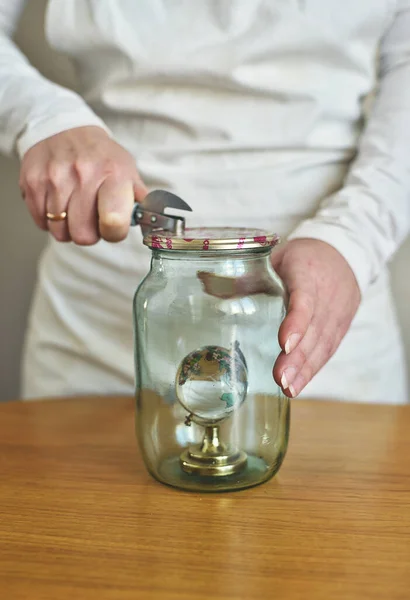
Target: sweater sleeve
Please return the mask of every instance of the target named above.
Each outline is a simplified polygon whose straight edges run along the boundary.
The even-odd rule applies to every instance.
[[[91,109],[78,94],[48,80],[37,71],[12,41],[12,36],[27,0],[0,0],[0,151],[9,154],[17,151],[21,158],[29,148],[46,138],[71,128],[89,125],[99,126],[108,131],[104,123]]]
[[[380,48],[379,85],[372,111],[362,136],[357,155],[341,190],[326,199],[314,217],[301,223],[288,239],[313,238],[327,242],[341,253],[352,268],[362,293],[378,275],[408,233],[410,222],[410,0],[398,0],[395,19],[385,35]]]

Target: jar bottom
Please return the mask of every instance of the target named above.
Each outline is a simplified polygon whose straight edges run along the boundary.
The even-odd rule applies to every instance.
[[[168,457],[159,464],[157,473],[153,473],[153,476],[161,482],[174,487],[190,491],[197,491],[214,493],[232,491],[237,491],[264,483],[272,477],[278,471],[284,458],[284,453],[278,456],[274,465],[269,464],[262,458],[248,454],[246,465],[240,472],[224,476],[204,476],[186,473],[181,467],[180,457],[176,456]]]

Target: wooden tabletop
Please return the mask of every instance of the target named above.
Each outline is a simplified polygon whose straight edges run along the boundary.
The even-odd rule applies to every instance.
[[[410,599],[410,408],[323,402],[293,401],[290,448],[279,475],[266,484],[246,491],[218,495],[181,492],[157,483],[145,472],[134,438],[133,401],[127,398],[95,398],[0,404],[0,597],[5,600],[77,600],[99,599],[218,600],[255,599],[302,600]]]

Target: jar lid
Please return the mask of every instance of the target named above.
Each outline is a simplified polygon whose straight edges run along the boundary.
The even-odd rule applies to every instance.
[[[144,244],[153,249],[193,251],[206,251],[254,249],[267,248],[276,246],[280,240],[277,234],[267,232],[263,230],[257,229],[222,227],[215,227],[213,228],[186,228],[182,234],[174,234],[168,231],[162,230],[153,230],[144,237]]]

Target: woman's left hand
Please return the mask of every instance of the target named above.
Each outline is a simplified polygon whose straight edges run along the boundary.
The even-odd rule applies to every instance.
[[[273,267],[284,283],[289,293],[288,313],[279,330],[279,341],[282,351],[277,360],[273,371],[275,380],[284,389],[286,396],[293,397],[298,395],[320,369],[324,366],[334,353],[345,335],[360,304],[361,296],[355,277],[349,265],[340,253],[327,243],[313,239],[297,239],[289,242],[272,256]]]

